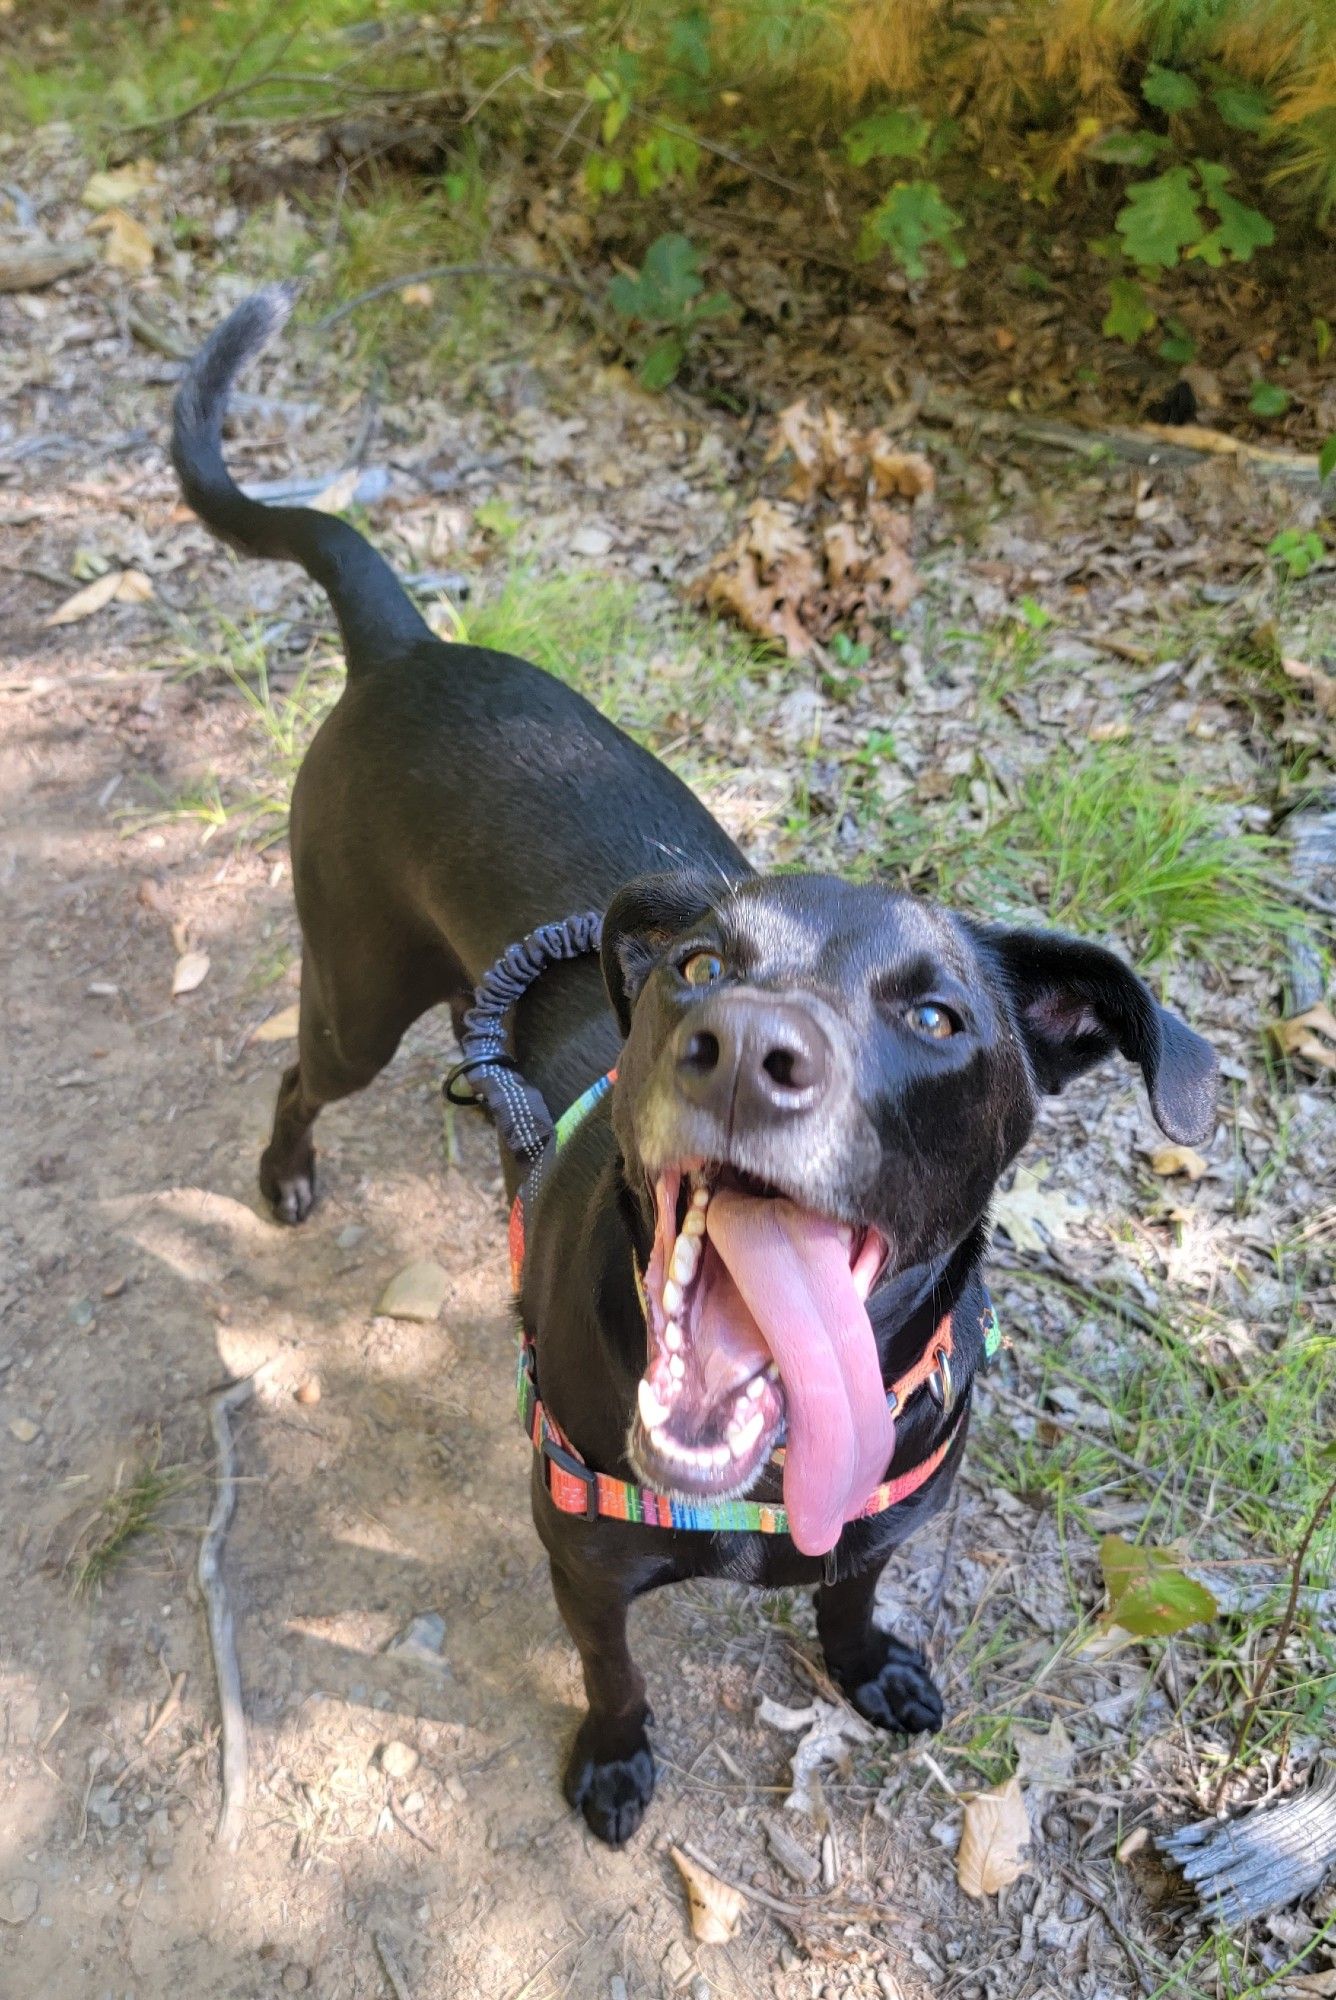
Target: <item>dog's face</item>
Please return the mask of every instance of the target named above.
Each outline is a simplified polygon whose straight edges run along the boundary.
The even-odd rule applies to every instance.
[[[1175,1138],[1203,1138],[1214,1120],[1215,1062],[1206,1044],[1156,1003],[1148,988],[1108,952],[1051,934],[986,930],[912,897],[820,876],[750,877],[733,886],[670,875],[629,884],[607,913],[602,957],[610,994],[626,1037],[612,1115],[630,1183],[653,1213],[653,1247],[644,1278],[649,1353],[629,1449],[642,1476],[657,1489],[722,1498],[752,1485],[786,1423],[785,1496],[795,1540],[811,1554],[828,1547],[885,1471],[893,1435],[865,1301],[880,1274],[938,1262],[984,1218],[997,1179],[1028,1137],[1040,1091],[1051,1091],[1116,1048],[1141,1066],[1160,1125]]]

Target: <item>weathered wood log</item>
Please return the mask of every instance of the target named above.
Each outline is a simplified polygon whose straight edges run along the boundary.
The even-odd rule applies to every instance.
[[[42,239],[0,248],[0,294],[38,290],[93,263],[97,255],[96,247],[85,240],[53,243]]]
[[[1208,1914],[1232,1928],[1291,1904],[1316,1888],[1336,1862],[1336,1763],[1317,1760],[1305,1788],[1278,1804],[1259,1807],[1229,1821],[1200,1821],[1156,1841],[1161,1852],[1179,1867],[1192,1885]]]

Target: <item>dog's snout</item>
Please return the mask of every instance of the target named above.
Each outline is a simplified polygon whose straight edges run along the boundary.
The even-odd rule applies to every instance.
[[[737,1122],[757,1117],[767,1119],[808,1108],[824,1093],[833,1069],[830,1043],[816,1019],[798,1003],[771,1000],[735,992],[704,1003],[677,1029],[674,1053],[678,1087],[691,1103]]]

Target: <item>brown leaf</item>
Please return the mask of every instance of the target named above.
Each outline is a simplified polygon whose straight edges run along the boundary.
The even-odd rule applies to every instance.
[[[1150,1163],[1156,1175],[1167,1176],[1185,1175],[1192,1183],[1201,1180],[1208,1171],[1208,1161],[1198,1152],[1190,1146],[1172,1144],[1159,1147],[1150,1155]]]
[[[1014,1775],[1002,1785],[971,1797],[967,1805],[957,1857],[957,1879],[964,1893],[976,1899],[995,1894],[1018,1878],[1028,1865],[1023,1857],[1032,1837],[1018,1778]]]
[[[92,174],[84,185],[80,199],[85,206],[97,210],[108,210],[132,201],[155,185],[159,171],[153,161],[142,159],[113,169]]]
[[[78,622],[98,612],[115,599],[119,591],[125,572],[118,570],[109,570],[66,600],[43,621],[47,628],[58,627]]]
[[[433,285],[425,281],[406,285],[401,288],[398,295],[401,303],[410,307],[427,308],[431,306],[434,300],[435,294]]]
[[[722,1881],[673,1845],[670,1852],[685,1884],[691,1926],[695,1938],[705,1943],[725,1943],[734,1935],[745,1902],[740,1892]]]
[[[112,268],[134,275],[143,275],[152,269],[154,260],[153,238],[145,227],[122,208],[112,208],[91,225],[92,231],[105,231],[107,240],[104,254],[105,262]]]
[[[1047,1732],[1032,1730],[1019,1724],[1012,1724],[1012,1738],[1018,1761],[1016,1777],[1047,1788],[1058,1788],[1070,1783],[1076,1753],[1075,1746],[1060,1719],[1055,1719]]]
[[[775,503],[762,499],[755,502],[748,511],[744,542],[757,556],[763,567],[774,567],[792,554],[805,552],[806,544],[794,510],[784,503]]]
[[[148,601],[154,596],[154,587],[150,578],[142,570],[130,569],[120,573],[119,581],[114,594],[114,601],[121,603],[136,603]]]
[[[914,499],[931,496],[935,490],[935,475],[932,465],[922,454],[906,451],[896,445],[884,431],[875,430],[868,433],[865,441],[874,490],[880,495]]]
[[[309,506],[318,511],[328,514],[338,514],[346,510],[352,503],[361,475],[360,467],[351,466],[344,469],[324,488],[309,501]]]
[[[255,1029],[251,1037],[251,1042],[264,1043],[273,1043],[294,1038],[298,1032],[299,1004],[295,1003],[270,1016]]]
[[[1297,1016],[1272,1024],[1270,1034],[1284,1053],[1298,1056],[1322,1068],[1336,1070],[1336,1017],[1325,1003],[1319,1003]]]
[[[828,574],[832,583],[839,584],[852,575],[860,575],[866,566],[866,557],[853,527],[847,520],[841,519],[828,525],[823,532],[823,550]]]
[[[178,997],[194,991],[201,985],[208,974],[211,962],[208,954],[201,951],[188,951],[179,956],[174,969],[172,984],[172,996]]]
[[[1287,677],[1309,689],[1319,713],[1328,717],[1336,717],[1336,678],[1316,666],[1292,658],[1282,657],[1281,666]]]

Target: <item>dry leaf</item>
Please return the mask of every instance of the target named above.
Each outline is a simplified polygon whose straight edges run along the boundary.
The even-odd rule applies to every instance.
[[[135,603],[149,601],[154,596],[154,587],[150,578],[143,572],[136,569],[131,569],[121,572],[113,600],[120,603]]]
[[[256,1028],[251,1037],[252,1042],[273,1043],[294,1038],[298,1032],[299,1004],[295,1003],[269,1017]]]
[[[352,466],[339,473],[324,489],[309,501],[309,507],[328,514],[340,514],[352,504],[361,475],[361,468]]]
[[[210,959],[207,953],[199,951],[189,951],[182,954],[176,962],[172,984],[172,997],[178,997],[194,991],[202,984],[210,969]]]
[[[733,1936],[744,1906],[742,1894],[698,1864],[674,1845],[669,1850],[685,1884],[692,1932],[699,1941],[707,1943],[725,1943]]]
[[[1198,1152],[1190,1146],[1172,1144],[1159,1147],[1150,1155],[1150,1163],[1155,1174],[1168,1177],[1183,1175],[1193,1182],[1201,1180],[1208,1171],[1208,1161]]]
[[[1124,740],[1131,734],[1130,725],[1125,719],[1116,719],[1092,724],[1087,733],[1088,740],[1097,743]]]
[[[1017,1249],[1042,1254],[1047,1250],[1047,1238],[1060,1239],[1068,1234],[1073,1224],[1084,1219],[1088,1211],[1087,1204],[1079,1198],[1056,1189],[1046,1189],[1042,1183],[1047,1169],[1031,1170],[1021,1166],[1016,1172],[1012,1188],[994,1199],[992,1212],[994,1226],[1003,1230]]]
[[[401,303],[408,306],[424,308],[430,307],[434,300],[434,288],[430,283],[420,282],[402,286],[398,295]]]
[[[1018,1760],[1016,1776],[1036,1785],[1052,1789],[1065,1786],[1071,1781],[1076,1749],[1061,1720],[1056,1718],[1046,1733],[1013,1724],[1012,1737]]]
[[[1309,688],[1319,713],[1329,717],[1336,717],[1336,678],[1316,666],[1292,658],[1282,657],[1281,664],[1283,670],[1290,679]]]
[[[144,275],[153,268],[154,247],[151,235],[143,225],[121,208],[113,208],[91,225],[92,230],[106,232],[105,262],[112,268],[134,275]]]
[[[1014,1775],[1002,1785],[984,1793],[973,1795],[967,1805],[957,1857],[957,1880],[963,1892],[976,1899],[995,1894],[1020,1877],[1027,1865],[1024,1855],[1031,1841],[1031,1830],[1018,1778]]]
[[[94,614],[112,601],[118,594],[125,572],[118,570],[109,570],[69,598],[47,617],[44,623],[47,628],[62,626],[77,622]]]
[[[84,205],[95,210],[108,210],[132,201],[156,184],[158,170],[152,161],[142,159],[108,171],[93,173],[85,184],[80,196]]]
[[[1320,1067],[1336,1070],[1336,1016],[1325,1003],[1319,1003],[1299,1015],[1271,1025],[1270,1033],[1284,1053],[1299,1056]]]

